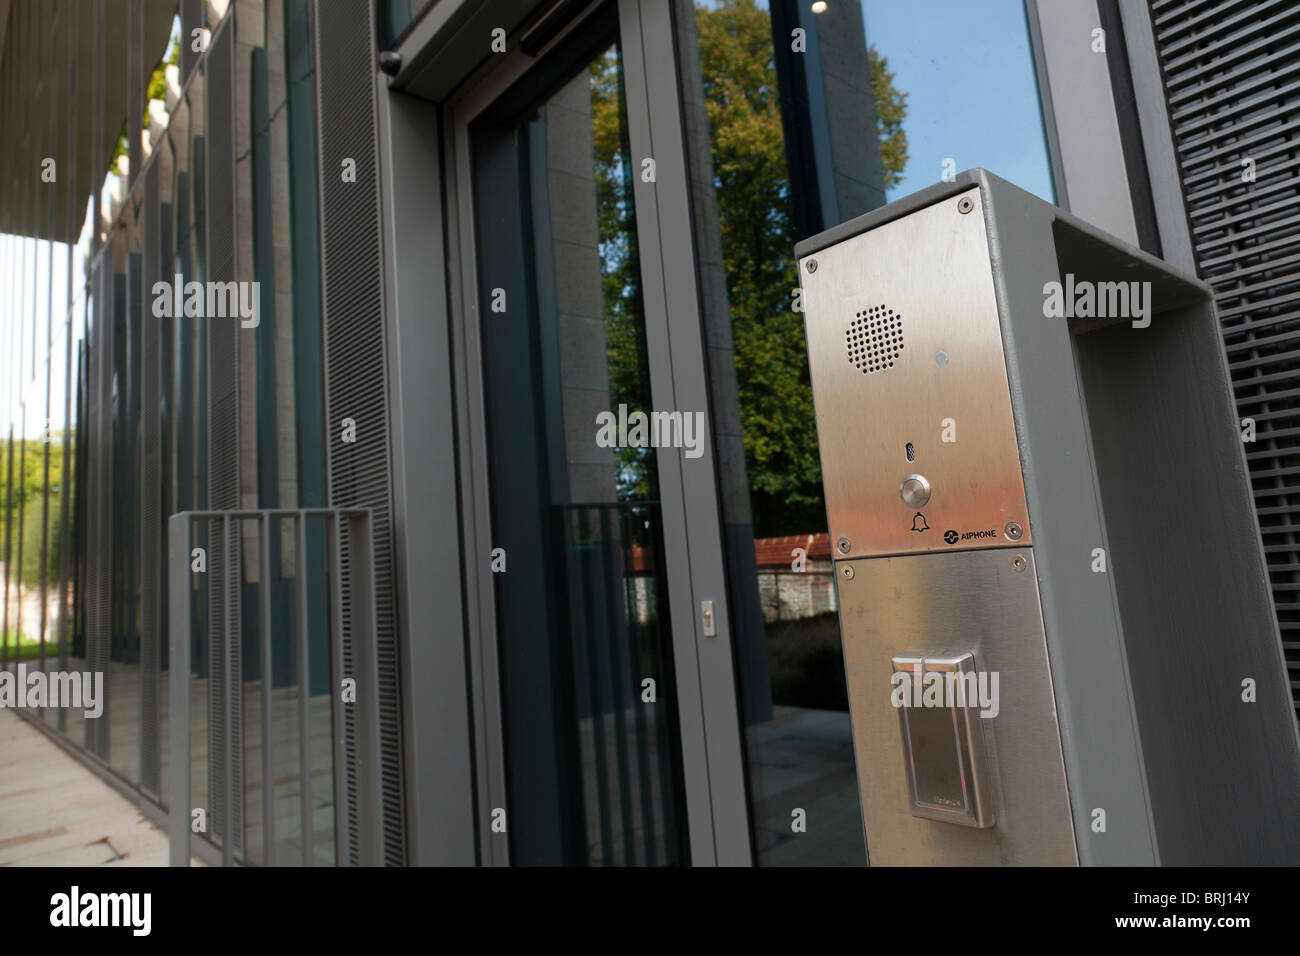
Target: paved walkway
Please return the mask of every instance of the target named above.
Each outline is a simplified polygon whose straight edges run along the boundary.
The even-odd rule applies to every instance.
[[[168,840],[166,833],[144,818],[138,808],[20,717],[0,707],[0,866],[167,866]]]

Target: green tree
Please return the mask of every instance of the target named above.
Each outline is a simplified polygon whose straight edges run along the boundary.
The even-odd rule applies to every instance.
[[[13,440],[13,482],[12,497],[8,486],[10,449],[8,439],[0,440],[0,549],[3,549],[4,527],[8,526],[10,538],[8,559],[0,550],[0,563],[17,561],[20,537],[23,551],[20,578],[23,587],[38,587],[41,580],[41,543],[43,526],[48,527],[50,515],[57,515],[62,493],[62,440],[56,437],[49,444],[49,516],[45,512],[44,480],[45,444],[38,439]],[[59,566],[58,524],[56,520],[46,546],[46,580],[57,586]],[[4,510],[7,503],[9,507],[7,518]]]
[[[635,228],[633,178],[636,173],[630,160],[620,53],[615,46],[591,63],[592,132],[597,201],[598,231],[610,401],[613,409],[624,403],[630,410],[650,408],[650,388],[645,372],[647,364]],[[651,464],[654,448],[621,447],[614,450],[617,467],[617,493],[620,500],[645,500],[657,496]]]
[[[755,533],[761,536],[807,532],[824,526],[824,507],[802,315],[792,310],[791,291],[798,286],[793,255],[795,235],[769,12],[753,0],[722,0],[714,6],[696,5],[703,92],[709,127],[713,174],[729,303],[739,397]],[[631,183],[616,58],[606,57],[592,65],[592,94],[596,175],[612,400],[648,401],[648,390],[642,381],[640,341]],[[872,47],[867,53],[886,186],[896,183],[907,161],[907,140],[902,128],[907,96],[896,89],[887,61]],[[638,476],[638,461],[625,454],[624,474]]]
[[[884,170],[884,184],[886,188],[896,185],[900,179],[908,158],[908,141],[902,125],[907,113],[906,101],[908,94],[898,91],[894,84],[894,73],[888,69],[888,61],[877,52],[875,45],[868,47],[868,57],[878,136]]]
[[[824,526],[824,504],[802,315],[791,310],[791,291],[798,286],[793,255],[795,239],[776,68],[773,56],[769,14],[753,0],[724,0],[714,8],[696,4],[700,56],[735,351],[738,388],[755,531],[760,536],[806,532]],[[901,126],[906,113],[906,96],[896,89],[886,59],[870,48],[868,56],[886,186],[896,182],[907,160],[907,142]]]

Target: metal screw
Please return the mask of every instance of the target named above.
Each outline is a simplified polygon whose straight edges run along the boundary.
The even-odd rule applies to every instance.
[[[854,568],[850,565],[845,565],[841,571],[846,580],[851,580],[854,578],[855,574]]]
[[[1013,541],[1020,540],[1023,534],[1022,526],[1018,523],[1013,521],[1007,524],[1004,531],[1005,535],[1008,539]]]
[[[1010,563],[1013,570],[1019,572],[1024,571],[1027,565],[1025,558],[1021,555],[1017,554],[1012,558]]]
[[[968,214],[973,210],[974,206],[973,200],[969,197],[963,197],[959,200],[958,207],[959,213],[964,214]]]
[[[815,259],[809,259],[806,264],[807,271],[810,273],[815,273],[817,269],[818,264]]]
[[[846,537],[840,537],[837,542],[837,549],[842,554],[848,554],[851,549],[850,540]]]

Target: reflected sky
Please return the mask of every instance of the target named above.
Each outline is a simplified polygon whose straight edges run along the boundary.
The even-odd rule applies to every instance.
[[[965,0],[866,0],[862,3],[866,38],[886,60],[898,90],[908,95],[905,123],[909,158],[899,182],[887,190],[888,200],[899,198],[941,180],[944,159],[953,158],[957,172],[979,166],[1054,204],[1055,200],[1023,0],[983,0],[976,6]]]

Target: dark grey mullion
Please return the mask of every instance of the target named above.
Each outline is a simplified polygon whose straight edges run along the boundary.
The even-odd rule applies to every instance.
[[[633,691],[633,708],[641,818],[643,833],[642,844],[645,853],[647,866],[657,866],[656,833],[654,822],[654,784],[650,773],[649,744],[646,722],[645,705],[640,696],[641,681],[646,675],[640,674],[638,665],[644,660],[644,649],[641,638],[642,633],[636,621],[638,576],[630,572],[624,581],[623,596],[629,609],[627,637],[630,652],[625,677]],[[622,567],[633,570],[633,550],[636,538],[633,528],[638,514],[633,506],[621,512],[620,532]],[[655,675],[656,705],[659,675]]]
[[[710,453],[692,461],[676,448],[657,450],[675,663],[681,718],[682,759],[691,825],[691,861],[702,864],[749,865],[752,861],[739,716],[715,462]],[[632,157],[654,156],[658,181],[637,184],[635,195],[652,394],[656,407],[704,413],[709,431],[712,427],[691,218],[671,5],[643,0],[620,0],[619,9]],[[716,637],[702,636],[700,601],[713,601]]]
[[[624,630],[619,626],[620,610],[618,603],[623,591],[619,584],[619,572],[613,560],[618,554],[616,541],[613,536],[615,525],[611,520],[611,511],[621,506],[600,507],[601,541],[598,553],[601,568],[604,572],[604,598],[607,657],[609,668],[609,690],[615,732],[616,758],[620,792],[619,808],[623,832],[624,864],[634,866],[636,858],[636,845],[632,809],[632,791],[627,750],[627,727],[623,704],[628,691],[622,680],[622,649],[625,638]]]
[[[596,641],[593,637],[594,624],[599,618],[599,595],[588,583],[593,580],[592,556],[597,552],[593,545],[590,526],[590,507],[579,507],[579,536],[575,543],[575,561],[581,568],[580,579],[583,594],[586,600],[578,633],[586,663],[595,770],[595,778],[601,840],[602,863],[607,866],[613,865],[613,840],[611,822],[611,810],[606,762],[605,729],[601,711],[600,678],[596,656]]]

